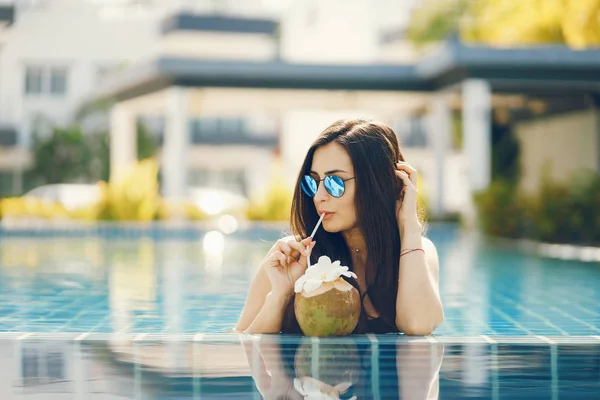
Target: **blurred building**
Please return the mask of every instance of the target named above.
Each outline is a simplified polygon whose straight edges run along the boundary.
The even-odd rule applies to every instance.
[[[2,167],[4,191],[20,192],[22,171],[30,162],[32,136],[46,134],[52,126],[68,124],[82,108],[102,99],[117,100],[108,114],[102,110],[82,121],[90,129],[111,129],[111,170],[115,177],[135,158],[134,123],[142,119],[161,140],[163,195],[174,197],[184,196],[188,186],[211,186],[251,196],[264,191],[278,155],[282,160],[281,174],[292,182],[307,148],[322,129],[336,119],[363,116],[375,118],[395,127],[406,157],[419,171],[434,214],[471,210],[470,193],[485,188],[491,180],[494,139],[508,132],[518,138],[521,148],[522,187],[534,191],[544,164],[553,163],[552,178],[563,179],[569,171],[585,168],[600,169],[600,136],[598,105],[600,59],[598,50],[572,51],[560,45],[527,49],[497,49],[465,46],[453,39],[427,52],[417,52],[405,39],[405,28],[417,1],[356,1],[331,0],[157,1],[143,0],[16,0],[14,23],[3,36],[4,45],[0,52],[0,112],[1,140],[10,141],[8,167]],[[579,131],[576,140],[566,134],[565,129]]]
[[[319,63],[368,63],[378,59],[386,50],[386,45],[380,46],[378,18],[387,17],[390,30],[397,28],[397,22],[384,10],[401,12],[412,2],[383,2],[375,9],[367,1],[358,1],[350,7],[342,1],[329,2],[264,0],[222,1],[185,0],[162,2],[142,0],[17,0],[6,3],[16,17],[0,57],[0,122],[5,128],[0,134],[10,156],[4,159],[6,165],[0,172],[0,194],[20,193],[23,186],[23,171],[31,165],[31,149],[34,136],[48,135],[54,126],[65,126],[72,122],[104,79],[137,63],[161,55],[171,55],[223,60],[252,61],[284,60],[288,62]],[[262,188],[278,146],[283,116],[262,112],[207,115],[190,118],[190,158],[189,184],[216,186],[250,195],[248,188]],[[149,110],[138,117],[163,141],[164,117]],[[108,129],[108,117],[89,118],[84,121],[91,130]],[[349,37],[353,44],[340,46]],[[344,8],[344,19],[339,18],[340,8]]]

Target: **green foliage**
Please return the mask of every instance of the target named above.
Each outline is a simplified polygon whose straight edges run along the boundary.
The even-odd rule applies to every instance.
[[[137,159],[142,160],[153,157],[156,153],[159,146],[157,139],[153,136],[147,127],[142,123],[138,122],[136,126],[137,142],[137,148],[138,152]]]
[[[469,0],[429,0],[424,5],[417,9],[412,16],[407,32],[407,36],[415,45],[420,46],[439,41],[444,39],[457,32],[461,17],[466,12]]]
[[[521,195],[514,185],[502,180],[494,181],[488,189],[475,195],[474,198],[477,209],[479,221],[483,232],[495,236],[514,238],[524,238],[553,243],[573,243],[589,245],[600,245],[600,180],[600,176],[593,172],[579,172],[568,184],[556,183],[543,178],[537,196],[527,196]]]
[[[246,217],[251,220],[266,221],[288,221],[290,217],[291,204],[292,200],[292,193],[286,186],[278,182],[274,182],[270,187],[264,199],[260,200],[252,200],[246,212]]]
[[[574,48],[586,48],[600,45],[600,0],[464,0],[426,0],[414,13],[408,28],[408,38],[418,46],[443,40],[455,32],[459,32],[462,39],[468,41],[503,46],[510,46],[561,43],[565,43]]]
[[[44,140],[36,138],[34,144],[34,157],[35,161],[33,169],[34,176],[46,184],[73,182],[86,178],[88,174],[88,162],[90,159],[91,153],[86,143],[83,133],[79,127],[74,126],[72,127],[54,129],[50,137]]]
[[[251,199],[250,203],[246,211],[246,216],[249,220],[270,221],[289,221],[293,194],[281,172],[280,162],[276,162],[272,170],[270,181],[267,191],[264,196]]]
[[[84,133],[77,124],[66,128],[54,128],[50,137],[42,139],[36,138],[34,145],[34,166],[28,178],[39,184],[108,181],[110,174],[110,149],[109,136],[107,132]],[[137,123],[137,134],[138,160],[154,157],[158,148],[158,142],[143,124]]]
[[[528,208],[528,200],[522,196],[518,195],[516,187],[511,183],[505,180],[498,180],[493,182],[486,190],[475,194],[474,201],[478,212],[479,222],[483,231],[489,235],[516,238],[523,237],[526,231],[526,216]]]
[[[26,197],[16,197],[0,199],[0,218],[51,219],[68,219],[94,221],[102,220],[119,221],[151,221],[159,219],[174,219],[197,220],[207,219],[207,215],[192,202],[185,200],[171,200],[165,199],[160,196],[157,176],[159,167],[158,160],[150,158],[139,161],[128,168],[120,180],[108,183],[103,181],[97,182],[100,195],[98,201],[72,209],[66,209],[62,204],[42,199]]]
[[[86,134],[86,144],[89,150],[90,158],[88,161],[88,167],[89,173],[86,180],[90,182],[103,181],[108,181],[110,174],[110,146],[108,134],[104,132],[96,132],[98,133]]]
[[[563,243],[600,244],[600,218],[597,213],[600,206],[600,177],[594,173],[585,173],[576,177],[568,184],[551,183],[546,179],[541,183],[540,194],[535,203],[535,212],[533,216],[534,238],[541,241]]]
[[[520,152],[520,146],[514,130],[510,129],[510,125],[493,124],[492,129],[492,180],[500,179],[514,182],[518,181],[520,174],[519,156]]]

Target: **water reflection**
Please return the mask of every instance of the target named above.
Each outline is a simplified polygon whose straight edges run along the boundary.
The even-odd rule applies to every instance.
[[[474,386],[467,358],[473,343],[435,343],[393,335],[373,337],[357,336],[329,339],[316,339],[274,335],[255,337],[240,335],[195,336],[182,340],[172,336],[139,336],[132,340],[108,339],[61,340],[47,335],[46,339],[0,339],[0,399],[10,399],[32,394],[38,398],[133,399],[349,399],[394,399],[512,398],[550,398],[573,399],[596,398],[600,391],[600,345],[596,343],[540,344],[490,344],[485,347],[481,368],[488,370],[489,379],[478,380],[478,386]]]
[[[366,340],[362,337],[332,338],[303,338],[296,343],[283,337],[263,337],[262,339],[246,341],[244,346],[256,387],[264,399],[359,399],[386,398],[421,399],[437,399],[439,392],[439,374],[445,347],[441,343],[432,344],[425,342],[407,340],[401,337],[383,342]]]

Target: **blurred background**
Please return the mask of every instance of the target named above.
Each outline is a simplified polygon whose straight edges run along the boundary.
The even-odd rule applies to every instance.
[[[436,243],[440,258],[440,292],[445,310],[445,322],[435,333],[440,336],[599,337],[600,223],[600,0],[0,0],[0,333],[161,334],[223,333],[233,327],[243,306],[249,284],[271,243],[287,232],[292,188],[307,148],[324,128],[339,118],[369,117],[389,124],[397,133],[406,160],[420,171],[420,200],[429,220],[428,236]],[[11,373],[0,384],[3,399],[18,390],[46,390],[50,384],[75,381],[84,359],[72,356],[69,343],[46,346],[24,342],[1,346]],[[462,385],[464,395],[482,396],[498,389],[498,371],[487,367],[505,351],[474,344],[448,353],[440,368],[441,389]],[[113,339],[100,356],[108,362],[138,362],[164,374],[188,375],[190,350],[172,343],[166,353],[144,349],[145,361],[131,356],[132,349]],[[224,367],[219,376],[248,376],[248,361],[238,343],[231,354],[216,348]],[[546,366],[556,395],[562,362],[554,346],[522,361]],[[560,376],[597,382],[597,346],[584,352],[594,357],[596,372]],[[208,358],[198,352],[202,366],[194,376],[210,376]],[[114,372],[99,393],[108,393],[120,374]]]
[[[309,144],[330,123],[339,118],[368,117],[380,120],[395,128],[407,160],[420,171],[422,203],[431,220],[460,220],[468,227],[476,224],[494,235],[532,238],[554,242],[574,241],[599,243],[600,224],[595,212],[600,196],[597,174],[600,167],[599,96],[600,37],[598,1],[416,0],[347,1],[227,0],[2,0],[0,4],[0,192],[4,226],[34,219],[134,220],[203,219],[227,212],[249,220],[287,220],[293,182]]]

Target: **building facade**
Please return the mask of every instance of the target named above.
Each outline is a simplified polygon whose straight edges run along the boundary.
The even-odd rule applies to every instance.
[[[159,55],[171,55],[207,59],[243,61],[275,61],[318,64],[366,64],[380,61],[397,62],[411,58],[410,52],[397,52],[396,38],[385,33],[399,30],[407,21],[413,2],[382,1],[377,8],[367,1],[288,1],[246,0],[237,2],[190,0],[162,2],[142,1],[18,0],[14,2],[15,20],[5,37],[0,56],[0,127],[0,142],[5,156],[0,164],[0,195],[19,194],[27,187],[23,174],[31,165],[34,138],[47,136],[53,128],[71,124],[83,105],[107,77],[132,65]],[[247,114],[216,113],[190,118],[189,185],[215,186],[249,196],[264,189],[263,177],[268,175],[273,161],[279,155],[292,159],[290,169],[297,165],[301,150],[334,118],[358,115],[355,110],[333,112],[312,108],[295,110],[285,114],[254,112]],[[160,140],[164,127],[164,118],[150,110],[140,117]],[[204,29],[188,29],[172,29],[173,25],[189,23],[185,15],[204,15]],[[108,119],[105,115],[99,126],[108,129]],[[400,136],[410,135],[412,131],[403,129]],[[284,131],[294,136],[281,140]],[[394,117],[387,122],[396,124]],[[305,121],[308,114],[313,121]]]

